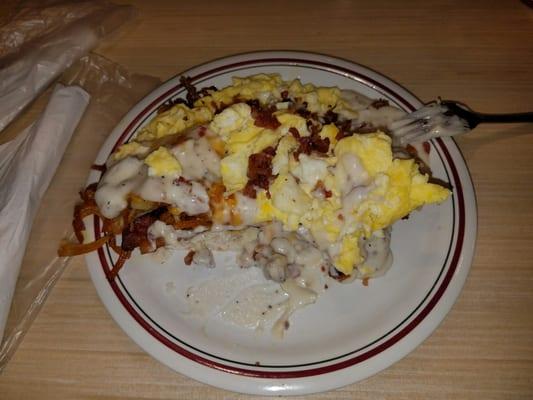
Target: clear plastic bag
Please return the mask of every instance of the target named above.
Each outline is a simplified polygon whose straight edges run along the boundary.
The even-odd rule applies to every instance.
[[[99,40],[113,32],[126,21],[132,19],[134,12],[131,7],[113,5],[106,2],[97,1],[93,2],[56,2],[52,5],[43,7],[29,4],[16,15],[11,22],[0,29],[0,131],[4,128],[69,66],[96,46]]]
[[[62,84],[80,86],[91,95],[90,103],[74,133],[51,183],[42,200],[34,221],[19,275],[0,349],[0,371],[5,367],[42,306],[46,298],[68,264],[70,260],[57,258],[57,247],[62,238],[71,236],[71,223],[73,207],[78,200],[78,192],[84,185],[90,168],[99,149],[110,132],[128,110],[141,98],[160,82],[156,78],[133,74],[113,62],[95,54],[89,54],[74,62],[58,79]],[[103,29],[97,18],[102,19],[103,11],[117,10],[116,6],[106,2],[54,2],[50,11],[48,2],[39,9],[28,11],[33,17],[29,18],[38,35],[30,28],[20,30],[24,40],[17,42],[17,36],[13,39],[16,46],[9,49],[1,48],[0,52],[13,62],[32,51],[33,47],[45,43],[42,35],[53,39],[61,36],[71,23],[79,24],[86,23],[102,34],[114,30],[123,20],[108,21]],[[32,98],[18,112],[25,111],[0,134],[0,143],[13,138],[43,111],[52,90],[50,83],[58,80],[54,77],[33,93],[42,93],[37,99]],[[130,7],[129,11],[122,9],[119,15],[132,17],[133,13]],[[7,33],[0,30],[0,38]]]

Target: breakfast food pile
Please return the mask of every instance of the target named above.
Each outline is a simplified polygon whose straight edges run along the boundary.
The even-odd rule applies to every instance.
[[[181,82],[187,89],[186,99],[176,99],[161,106],[156,116],[140,130],[133,140],[118,147],[110,156],[101,179],[81,192],[83,202],[76,207],[73,225],[80,243],[62,243],[60,255],[71,255],[92,251],[107,243],[120,255],[110,278],[114,276],[133,252],[150,253],[161,247],[188,249],[185,264],[215,265],[211,250],[238,250],[237,260],[243,268],[259,265],[267,278],[283,284],[285,288],[295,284],[301,288],[312,288],[311,269],[340,281],[356,278],[367,280],[383,273],[391,265],[390,238],[391,224],[426,204],[441,203],[450,195],[450,190],[431,179],[429,169],[410,151],[395,149],[387,131],[387,125],[404,113],[384,100],[371,100],[355,92],[304,84],[297,80],[286,82],[278,75],[261,74],[244,78],[233,78],[233,84],[219,90],[213,87],[198,90],[184,77]],[[97,214],[103,222],[103,237],[85,244],[83,217]]]

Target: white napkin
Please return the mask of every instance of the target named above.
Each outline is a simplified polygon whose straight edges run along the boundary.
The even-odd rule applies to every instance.
[[[32,223],[42,198],[59,164],[72,135],[90,100],[90,95],[78,86],[66,86],[57,84],[45,110],[38,120],[13,140],[0,146],[0,339],[2,338],[12,298]]]

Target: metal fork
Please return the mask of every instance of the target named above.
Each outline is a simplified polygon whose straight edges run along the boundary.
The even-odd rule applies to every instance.
[[[533,122],[533,112],[509,114],[486,114],[474,112],[464,105],[455,101],[439,100],[432,102],[392,123],[389,126],[392,136],[399,145],[405,145],[410,143],[427,141],[433,138],[447,136],[453,136],[468,132],[476,127],[479,123],[502,123]]]

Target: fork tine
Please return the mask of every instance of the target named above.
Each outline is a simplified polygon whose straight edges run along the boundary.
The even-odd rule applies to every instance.
[[[427,120],[447,110],[446,108],[438,105],[427,105],[411,113],[406,115],[402,118],[398,120],[394,121],[390,124],[390,128],[394,130],[398,130],[403,127],[419,120]]]
[[[441,121],[437,122],[430,119],[424,125],[419,125],[419,129],[412,129],[406,132],[403,132],[399,135],[394,134],[399,137],[400,143],[405,144],[412,142],[420,142],[427,141],[434,138],[439,137],[454,136],[463,133],[468,132],[470,129],[467,123],[455,115],[447,120],[444,126]],[[448,129],[451,124],[454,129]]]
[[[443,106],[434,104],[430,104],[423,107],[409,114],[409,117],[413,119],[428,119],[436,115],[443,113],[447,111],[447,108]]]
[[[424,129],[424,122],[419,120],[416,120],[412,121],[408,124],[403,126],[403,127],[396,129],[392,128],[394,129],[394,135],[398,137],[403,137],[415,131],[423,131]]]
[[[404,118],[394,121],[389,125],[390,128],[394,130],[399,129],[413,122],[413,119],[410,118],[406,115]]]
[[[437,136],[432,131],[428,131],[428,132],[420,130],[415,130],[417,131],[413,131],[407,135],[400,137],[400,142],[401,144],[405,144],[417,142],[422,142],[427,141]]]

